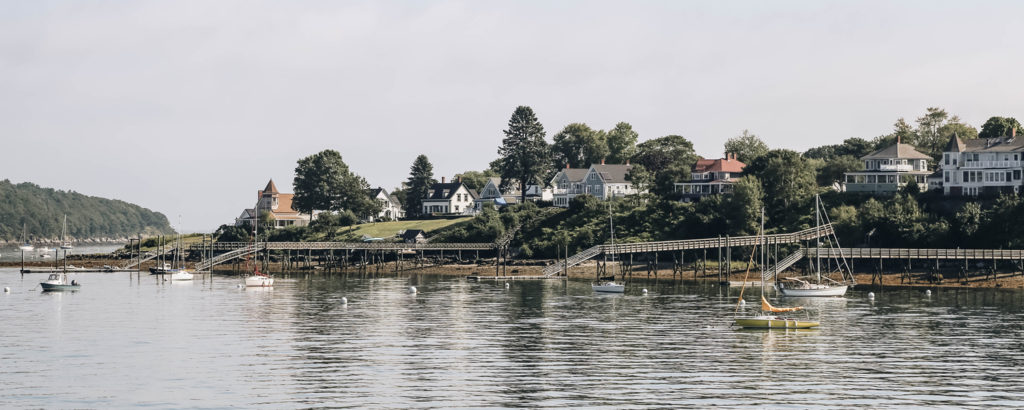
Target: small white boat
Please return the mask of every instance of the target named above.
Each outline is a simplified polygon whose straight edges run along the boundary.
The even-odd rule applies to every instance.
[[[39,283],[43,291],[71,291],[80,289],[80,284],[73,280],[69,282],[66,273],[62,272],[60,273],[50,274],[46,281]]]
[[[780,282],[776,288],[785,296],[794,297],[826,297],[843,296],[848,289],[848,285],[840,284],[832,285],[824,283],[816,284],[796,278],[785,278],[791,282],[788,287],[786,282]]]
[[[20,250],[25,251],[32,251],[35,247],[28,241],[27,236],[27,224],[23,224],[23,238],[22,243],[19,247]]]
[[[172,281],[185,281],[193,279],[193,274],[185,269],[173,269],[167,272],[168,279]]]
[[[48,254],[52,249],[49,248],[44,246],[44,247],[39,248],[36,250],[40,253],[44,254]],[[44,256],[45,257],[49,255]]]
[[[261,273],[257,272],[245,277],[244,281],[246,287],[269,287],[273,286],[274,282],[274,277]]]
[[[61,243],[60,248],[64,250],[69,250],[73,248],[72,243],[66,240],[67,220],[67,216],[65,213],[64,217],[64,221],[62,230]]]
[[[595,292],[608,293],[624,293],[624,284],[618,284],[614,282],[609,281],[596,284],[592,284],[592,287]]]

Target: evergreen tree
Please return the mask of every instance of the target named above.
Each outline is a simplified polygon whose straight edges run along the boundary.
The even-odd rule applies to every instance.
[[[406,213],[413,215],[418,215],[422,214],[422,202],[429,192],[430,186],[436,182],[433,178],[432,166],[426,155],[420,154],[414,161],[410,169],[410,176],[407,181],[407,187],[405,192],[406,200]]]
[[[514,112],[508,123],[508,129],[504,131],[505,136],[498,150],[500,156],[498,165],[500,174],[503,180],[502,184],[506,185],[512,181],[516,181],[520,186],[521,202],[525,202],[526,187],[535,177],[544,173],[550,163],[548,146],[544,139],[545,135],[543,127],[536,117],[532,109],[527,106],[518,106]]]

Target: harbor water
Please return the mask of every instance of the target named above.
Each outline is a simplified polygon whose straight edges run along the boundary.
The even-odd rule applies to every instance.
[[[240,288],[237,276],[198,276],[192,282],[163,282],[156,276],[121,273],[81,273],[70,276],[84,285],[79,292],[40,293],[40,274],[20,275],[16,269],[0,269],[0,286],[11,290],[0,295],[0,408],[238,407],[242,408],[355,407],[634,407],[787,406],[799,408],[825,406],[1024,406],[1024,291],[988,289],[876,291],[872,301],[863,292],[850,292],[846,298],[792,300],[771,298],[776,306],[806,305],[822,327],[810,331],[732,329],[738,291],[710,284],[630,283],[625,295],[599,295],[583,281],[470,282],[458,277],[422,276],[299,275],[279,278],[272,289]],[[747,308],[759,306],[757,293],[747,290]]]

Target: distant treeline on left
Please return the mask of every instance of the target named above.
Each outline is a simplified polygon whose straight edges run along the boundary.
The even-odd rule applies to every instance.
[[[127,202],[84,195],[76,192],[44,188],[32,183],[13,184],[7,179],[0,181],[0,240],[11,241],[21,241],[24,229],[30,241],[60,240],[65,213],[68,219],[67,232],[68,240],[117,239],[133,237],[139,234],[148,235],[169,234],[174,232],[165,215]]]

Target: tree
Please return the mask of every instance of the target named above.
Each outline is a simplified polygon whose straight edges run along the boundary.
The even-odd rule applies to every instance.
[[[738,161],[748,164],[760,157],[766,154],[769,150],[768,146],[758,137],[745,129],[741,135],[729,139],[724,143],[725,153],[735,153]]]
[[[422,202],[429,192],[431,186],[436,182],[433,178],[432,165],[426,156],[421,153],[414,161],[410,169],[410,176],[407,181],[407,188],[405,194],[407,207],[405,208],[406,212],[414,215],[418,215],[422,214]]]
[[[740,178],[732,185],[733,191],[732,195],[724,196],[721,211],[722,215],[725,219],[730,234],[737,235],[749,235],[757,233],[764,192],[760,182],[756,177],[748,175]]]
[[[497,173],[489,169],[482,171],[466,171],[455,175],[454,181],[461,179],[461,182],[469,189],[479,191],[485,186],[489,178],[498,176]]]
[[[646,141],[637,145],[635,154],[632,158],[632,163],[643,165],[649,171],[655,174],[674,164],[680,164],[686,166],[691,166],[696,162],[697,158],[692,142],[679,135],[670,135]]]
[[[560,168],[567,164],[573,168],[585,168],[594,163],[598,163],[610,155],[604,132],[594,130],[582,123],[571,123],[553,137],[552,154],[555,167]]]
[[[629,180],[638,193],[637,198],[637,204],[639,204],[639,197],[646,191],[647,191],[654,181],[654,175],[646,169],[647,168],[640,164],[634,164],[630,168],[625,177],[628,182]]]
[[[959,117],[950,115],[943,109],[936,107],[928,107],[925,115],[917,119],[918,126],[916,132],[907,136],[901,118],[896,127],[896,135],[901,137],[902,142],[914,145],[918,150],[935,158],[939,158],[945,145],[954,133],[964,139],[971,139],[977,136],[977,130],[970,126],[961,123]]]
[[[751,162],[745,169],[745,174],[752,175],[763,181],[762,185],[766,202],[766,207],[770,215],[796,218],[807,213],[804,209],[808,199],[815,194],[817,189],[814,170],[808,161],[794,151],[779,149],[770,151]]]
[[[369,184],[361,177],[351,172],[337,151],[328,149],[307,157],[300,159],[295,170],[293,206],[297,210],[310,213],[311,221],[314,211],[321,210],[334,210],[348,209],[363,215],[374,210],[374,206],[380,206],[367,195]]]
[[[978,138],[995,138],[1008,136],[1012,135],[1014,127],[1018,132],[1024,132],[1024,129],[1021,129],[1021,125],[1014,117],[1001,117],[995,116],[990,118],[982,125],[982,129],[978,134]]]
[[[518,106],[514,112],[508,123],[508,129],[504,131],[505,136],[498,150],[500,174],[505,185],[514,180],[520,185],[521,203],[526,201],[527,184],[533,181],[535,177],[545,172],[547,167],[550,163],[548,146],[544,139],[545,133],[542,125],[537,119],[532,109],[527,106]]]
[[[638,138],[638,133],[634,131],[629,123],[623,122],[619,122],[612,130],[608,131],[606,138],[609,153],[607,159],[608,163],[615,164],[621,164],[633,157],[636,149],[636,145]]]
[[[846,172],[859,171],[863,166],[860,160],[855,157],[848,155],[843,155],[826,161],[824,165],[817,171],[816,181],[819,186],[830,186],[835,183],[843,180]]]

